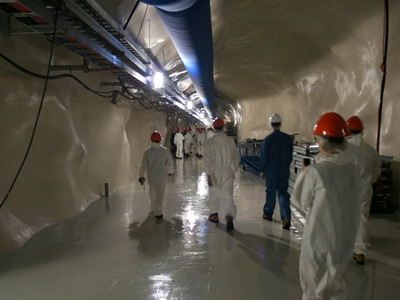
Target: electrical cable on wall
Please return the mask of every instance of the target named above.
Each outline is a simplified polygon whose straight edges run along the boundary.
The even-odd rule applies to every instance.
[[[389,7],[388,0],[384,0],[383,34],[382,57],[382,62],[380,66],[382,73],[381,87],[380,96],[380,100],[378,110],[378,124],[377,135],[376,150],[379,154],[380,147],[381,127],[382,115],[383,103],[383,99],[385,87],[387,70],[386,71],[387,63],[388,37],[389,33]],[[385,199],[389,199],[390,197],[384,190],[382,187],[382,176],[380,176],[378,180],[378,190],[383,193]],[[400,217],[399,211],[395,208],[391,202],[386,200],[386,204],[391,207],[394,212]]]
[[[63,74],[52,76],[43,75],[32,72],[20,66],[4,55],[0,53],[0,57],[2,58],[15,67],[24,73],[33,77],[39,78],[41,79],[52,80],[66,78],[71,78],[78,82],[79,83],[86,89],[96,94],[101,97],[107,98],[111,98],[112,96],[112,91],[102,92],[93,90],[86,85],[80,80],[76,77],[70,74]],[[111,95],[107,96],[103,95],[104,94],[108,94],[111,93]]]
[[[149,98],[145,98],[141,99],[132,94],[127,88],[124,81],[119,78],[118,78],[120,82],[122,89],[123,92],[120,94],[125,98],[126,98],[131,101],[136,100],[138,101],[141,106],[145,109],[151,109],[153,108],[157,110],[158,111],[164,111],[159,109],[155,106]],[[145,106],[142,102],[142,100],[146,100],[151,103],[149,104],[152,106]],[[131,97],[126,96],[125,93],[126,93]]]
[[[133,15],[136,10],[138,5],[139,5],[140,1],[137,1],[132,10],[123,28],[124,32],[125,31]]]
[[[380,146],[381,121],[382,116],[383,98],[386,80],[387,54],[388,43],[389,21],[389,13],[388,0],[384,0],[384,15],[383,38],[383,45],[382,62],[380,66],[382,73],[381,88],[380,95],[380,99],[378,111],[378,124],[377,135],[376,150],[379,154]]]
[[[148,8],[148,4],[146,7],[146,9],[144,15],[142,19],[142,20],[139,30],[136,40],[136,44],[137,43],[140,35],[143,24],[147,13]],[[150,47],[150,39],[149,41],[149,49]]]
[[[103,92],[94,90],[89,87],[84,83],[76,77],[70,74],[63,74],[52,76],[48,76],[35,73],[28,70],[22,67],[1,53],[0,52],[0,57],[2,58],[19,70],[28,75],[36,78],[43,79],[53,80],[67,78],[72,78],[80,84],[87,90],[101,97],[106,98],[112,98],[114,90],[110,91]],[[123,83],[120,83],[123,87],[124,92],[117,92],[122,96],[130,101],[138,101],[139,103],[144,109],[140,110],[132,106],[133,109],[140,111],[151,109],[155,109],[158,111],[164,111],[159,109],[152,103],[151,103],[150,99],[146,98],[141,99],[130,93]],[[150,102],[150,106],[147,106],[141,101],[146,100]],[[129,95],[125,95],[126,92]]]
[[[55,37],[57,28],[57,25],[56,27],[59,12],[61,3],[63,1],[59,0],[57,4],[55,17],[54,24],[53,36],[50,53],[49,59],[46,79],[39,108],[34,126],[33,130],[28,147],[23,160],[17,173],[8,191],[1,204],[0,203],[0,208],[2,207],[10,194],[19,175],[24,165],[31,148],[34,137],[36,132],[37,126],[40,116],[46,93],[48,81],[49,80],[50,70],[52,60],[55,41]]]

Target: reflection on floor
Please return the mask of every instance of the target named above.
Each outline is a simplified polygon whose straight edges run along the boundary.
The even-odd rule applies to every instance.
[[[82,214],[72,219],[46,229],[36,235],[19,250],[0,258],[0,299],[55,299],[59,300],[70,299],[233,299],[302,299],[298,273],[298,262],[304,218],[301,212],[293,210],[293,225],[290,231],[282,230],[279,221],[268,222],[261,217],[265,194],[263,179],[242,170],[235,180],[235,199],[238,209],[234,232],[227,234],[224,223],[214,224],[208,221],[206,175],[202,172],[202,159],[192,158],[176,161],[176,174],[169,177],[165,202],[164,220],[157,220],[149,213],[148,192],[135,183],[135,193],[127,193],[128,188],[115,191],[109,199],[103,198],[94,203]],[[371,249],[365,265],[360,267],[351,261],[346,275],[350,300],[383,299],[395,299],[400,293],[400,222],[396,215],[371,215]]]

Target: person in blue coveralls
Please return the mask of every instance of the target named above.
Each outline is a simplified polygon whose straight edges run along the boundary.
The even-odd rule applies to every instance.
[[[280,116],[276,112],[269,117],[269,122],[273,132],[264,138],[261,146],[260,157],[260,176],[266,180],[266,201],[263,210],[264,212],[262,218],[272,222],[276,200],[276,194],[278,191],[278,195],[282,225],[282,229],[290,229],[291,223],[290,196],[288,192],[288,182],[290,174],[290,165],[292,160],[293,150],[293,141],[289,135],[280,131],[282,121]]]

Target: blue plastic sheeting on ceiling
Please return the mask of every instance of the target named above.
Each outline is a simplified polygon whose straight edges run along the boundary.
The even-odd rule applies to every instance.
[[[202,102],[212,119],[216,117],[216,108],[214,92],[213,61],[213,44],[211,23],[210,0],[141,0],[141,2],[157,7],[157,11],[167,30],[183,63]]]

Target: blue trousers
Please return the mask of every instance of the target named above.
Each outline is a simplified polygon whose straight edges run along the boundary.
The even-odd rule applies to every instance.
[[[290,200],[290,195],[287,190],[288,190],[288,182],[289,178],[267,178],[266,181],[266,202],[263,209],[264,213],[268,218],[272,218],[274,212],[276,200],[276,192],[278,192],[278,199],[280,208],[281,220],[287,219],[291,219]]]

